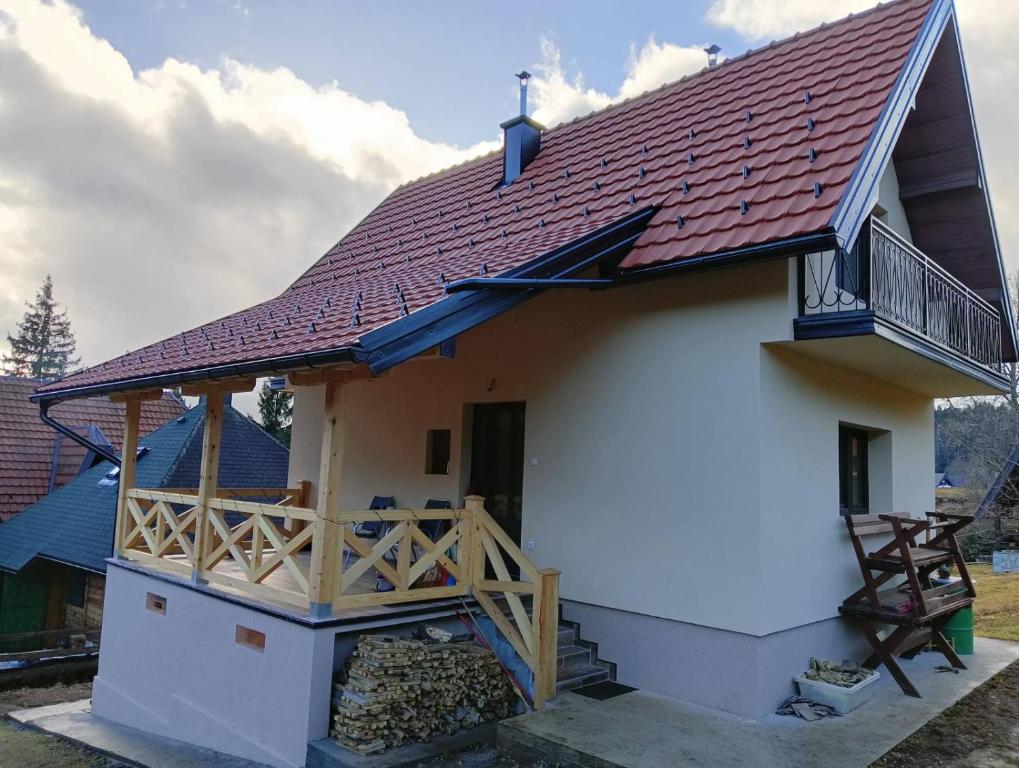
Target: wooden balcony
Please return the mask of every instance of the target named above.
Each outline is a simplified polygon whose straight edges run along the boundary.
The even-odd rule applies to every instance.
[[[873,217],[852,249],[806,254],[799,258],[799,316],[794,323],[795,337],[799,341],[880,335],[940,363],[949,365],[997,390],[1004,386],[1001,318],[997,309],[879,220]]]

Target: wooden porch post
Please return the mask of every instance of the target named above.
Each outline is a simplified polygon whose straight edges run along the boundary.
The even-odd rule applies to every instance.
[[[558,587],[560,572],[554,569],[540,569],[538,573],[539,580],[536,586],[534,600],[536,604],[533,613],[536,618],[535,632],[537,641],[535,645],[535,657],[536,665],[534,687],[534,704],[536,709],[541,709],[546,701],[554,697],[556,693],[557,661],[557,645],[559,610]]]
[[[120,471],[118,477],[118,497],[114,551],[115,557],[120,558],[127,547],[127,536],[132,527],[131,523],[132,517],[127,507],[128,501],[128,492],[134,487],[136,471],[138,435],[141,400],[137,398],[125,399],[125,412]]]
[[[207,555],[212,549],[212,527],[209,521],[209,501],[215,498],[218,490],[218,472],[224,405],[224,396],[222,392],[210,391],[205,396],[205,416],[197,510],[195,526],[194,559],[192,566],[192,582],[199,583],[204,581],[202,575]]]
[[[333,603],[342,577],[342,565],[343,527],[338,518],[339,513],[344,449],[344,434],[343,411],[344,385],[342,381],[330,381],[325,384],[325,400],[317,501],[309,577],[309,612],[313,617],[324,618],[331,616]]]
[[[462,569],[462,575],[466,586],[472,590],[484,577],[486,563],[482,537],[479,528],[481,524],[478,518],[478,511],[484,512],[484,497],[476,495],[469,495],[464,498],[465,507],[470,514],[469,533],[464,538],[463,544],[466,555],[466,567]]]

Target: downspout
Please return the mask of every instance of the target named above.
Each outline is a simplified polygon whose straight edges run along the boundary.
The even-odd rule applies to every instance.
[[[122,464],[120,458],[105,448],[80,435],[68,427],[58,422],[47,414],[52,401],[40,401],[39,406],[39,414],[42,421],[56,431],[95,453],[118,467]]]

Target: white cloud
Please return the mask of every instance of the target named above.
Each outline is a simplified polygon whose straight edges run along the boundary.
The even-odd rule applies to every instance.
[[[625,99],[635,96],[703,68],[707,62],[706,55],[700,46],[683,47],[670,43],[659,43],[652,37],[639,49],[632,45],[623,81],[617,93],[613,95],[588,87],[581,73],[569,77],[563,64],[561,53],[555,44],[546,39],[542,41],[542,60],[535,68],[537,73],[530,83],[535,96],[533,115],[535,119],[549,127]]]
[[[1019,123],[1019,100],[1015,99],[1015,83],[1019,82],[1019,4],[1013,0],[957,0],[956,4],[979,133],[1003,251],[1010,271],[1019,270],[1019,219],[1012,212],[1019,209],[1019,179],[1014,172],[1013,127]],[[763,38],[781,38],[874,6],[874,0],[829,0],[825,4],[813,0],[714,0],[708,11],[708,19],[718,25],[731,28],[756,44]]]
[[[812,0],[714,0],[708,11],[708,20],[720,26],[732,28],[748,39],[780,38],[818,26],[821,22],[832,21],[877,5],[875,0],[829,0],[823,3]]]
[[[276,294],[397,184],[496,147],[495,142],[464,148],[421,139],[403,112],[384,103],[365,101],[333,84],[315,88],[286,69],[265,70],[228,59],[215,70],[172,59],[135,75],[124,56],[89,30],[76,9],[59,0],[51,4],[20,0],[0,0],[0,276],[0,335],[12,329],[47,271],[53,274],[57,297],[68,309],[85,363],[94,363]]]

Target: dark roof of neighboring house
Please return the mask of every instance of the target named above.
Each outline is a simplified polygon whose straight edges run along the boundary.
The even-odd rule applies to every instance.
[[[77,475],[86,456],[85,448],[58,433],[40,420],[38,405],[30,401],[29,397],[44,380],[0,375],[0,521],[7,520],[45,495],[50,490],[51,476],[55,487],[59,487]],[[55,404],[48,413],[56,419],[87,438],[90,426],[98,427],[107,440],[118,450],[121,446],[124,412],[124,404],[111,402],[107,397],[93,397]],[[170,419],[184,413],[185,405],[169,392],[160,400],[144,402],[139,423],[140,434],[146,435]]]
[[[98,572],[105,572],[105,561],[112,553],[118,488],[116,484],[100,484],[113,465],[104,461],[0,526],[0,569],[17,573],[36,556]],[[219,479],[220,487],[286,487],[289,450],[231,406],[224,411]],[[191,409],[140,440],[139,445],[149,450],[137,462],[136,485],[142,488],[193,488],[198,486],[205,408]]]
[[[1016,445],[1010,452],[981,502],[976,513],[976,518],[982,518],[996,506],[1004,508],[1015,506],[1019,501],[1019,457],[1019,445]]]
[[[619,265],[624,273],[720,255],[757,257],[762,247],[785,243],[848,244],[873,204],[880,175],[909,111],[910,101],[953,13],[949,0],[899,0],[746,54],[618,105],[543,132],[539,154],[510,185],[502,185],[503,162],[501,150],[398,188],[278,297],[41,387],[39,397],[74,396],[107,388],[147,387],[160,376],[218,377],[299,368],[341,354],[379,370],[396,362],[372,362],[378,345],[397,339],[406,348],[443,340],[429,324],[463,307],[464,294],[446,295],[445,284],[463,279],[512,275],[554,277],[547,263],[611,233],[640,211],[648,215],[632,248]],[[449,336],[483,321],[477,313],[450,323]]]

